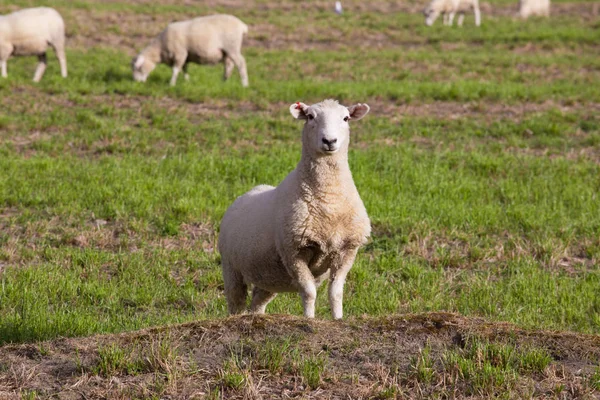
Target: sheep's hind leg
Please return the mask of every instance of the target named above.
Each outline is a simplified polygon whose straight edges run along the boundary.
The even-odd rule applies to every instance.
[[[62,43],[58,43],[53,45],[56,56],[59,62],[62,77],[65,78],[67,77],[67,63],[66,56],[64,48],[64,40]]]
[[[462,27],[465,15],[464,13],[460,13],[457,20],[457,25],[460,27]]]
[[[229,314],[240,314],[246,310],[247,286],[242,275],[229,267],[224,266],[223,270],[224,286],[225,295],[227,300]]]
[[[273,293],[259,288],[255,286],[252,293],[252,300],[250,308],[250,313],[260,314],[264,314],[267,306],[269,302],[273,300],[276,297],[277,293]]]
[[[46,53],[44,53],[38,56],[38,58],[39,62],[35,71],[33,79],[34,82],[39,82],[44,74],[45,71],[47,66],[47,57]]]
[[[446,26],[448,25],[448,17],[449,17],[448,13],[444,13],[443,16],[443,25]]]
[[[7,60],[1,60],[0,62],[1,74],[2,78],[7,78]]]
[[[249,84],[247,71],[245,58],[240,54],[235,54],[237,55],[230,54],[232,55],[229,55],[232,59],[238,70],[241,78],[241,82],[243,87],[247,87]]]
[[[230,77],[232,73],[235,66],[234,62],[229,56],[225,55],[224,60],[224,68],[225,66],[224,73],[224,81],[227,81]]]

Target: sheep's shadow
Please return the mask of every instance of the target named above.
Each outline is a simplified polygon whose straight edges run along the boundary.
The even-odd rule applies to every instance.
[[[133,81],[131,72],[125,72],[121,69],[116,68],[112,67],[106,70],[102,76],[102,81],[107,84],[114,83],[119,83],[129,81]]]

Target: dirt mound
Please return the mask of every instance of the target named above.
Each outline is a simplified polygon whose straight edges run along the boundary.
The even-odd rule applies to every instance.
[[[204,321],[124,334],[65,339],[33,344],[8,345],[0,348],[0,398],[17,398],[35,395],[42,398],[77,399],[153,397],[167,399],[222,398],[420,398],[433,396],[470,397],[486,398],[504,393],[511,396],[576,398],[598,396],[600,384],[600,336],[542,331],[524,330],[509,324],[497,323],[445,313],[430,313],[417,315],[401,315],[384,318],[361,318],[340,322],[304,319],[290,316],[244,316],[215,321]]]

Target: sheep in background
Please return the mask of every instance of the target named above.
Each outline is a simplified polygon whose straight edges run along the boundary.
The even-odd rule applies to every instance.
[[[157,63],[164,63],[172,67],[172,77],[170,83],[173,87],[176,83],[178,74],[183,70],[185,79],[189,79],[187,72],[188,63],[211,64],[223,61],[225,66],[224,79],[228,80],[235,65],[240,74],[243,87],[249,86],[245,60],[241,53],[243,37],[248,31],[247,25],[237,18],[230,15],[212,15],[169,24],[141,53],[132,60],[132,66],[134,80],[144,82]]]
[[[60,14],[52,8],[41,7],[20,10],[0,17],[0,62],[1,74],[3,78],[7,78],[7,60],[12,56],[18,56],[37,55],[39,62],[33,77],[34,82],[40,81],[46,69],[47,63],[46,53],[49,46],[53,47],[60,64],[61,73],[62,77],[67,77],[67,64],[65,52],[65,29],[64,22]]]
[[[550,0],[519,0],[519,16],[524,19],[526,19],[531,16],[541,16],[548,17],[550,13]]]
[[[242,313],[246,307],[247,285],[253,284],[251,313],[264,313],[267,305],[279,292],[299,292],[303,301],[304,316],[314,318],[317,287],[329,277],[329,299],[334,320],[342,318],[342,297],[346,276],[353,264],[358,250],[367,241],[371,230],[369,218],[352,178],[348,162],[349,122],[363,118],[369,111],[368,105],[361,104],[345,107],[330,99],[311,106],[297,102],[289,108],[294,117],[305,121],[302,136],[302,156],[297,166],[278,187],[260,185],[236,199],[224,215],[221,225],[218,245],[221,255],[226,297],[230,314]]]
[[[464,19],[465,12],[473,10],[475,17],[475,25],[480,27],[481,21],[481,14],[478,0],[432,0],[431,2],[424,11],[425,22],[428,27],[432,25],[441,13],[443,16],[443,21],[444,25],[452,26],[454,18],[457,12],[459,15],[457,22],[458,26],[462,26]]]

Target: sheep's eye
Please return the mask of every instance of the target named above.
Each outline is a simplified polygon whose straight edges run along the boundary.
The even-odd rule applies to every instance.
[[[349,119],[349,117],[347,116],[346,117],[345,115],[344,120],[346,123]]]
[[[314,118],[315,117],[311,114],[308,114],[308,118],[309,120],[313,120]]]

